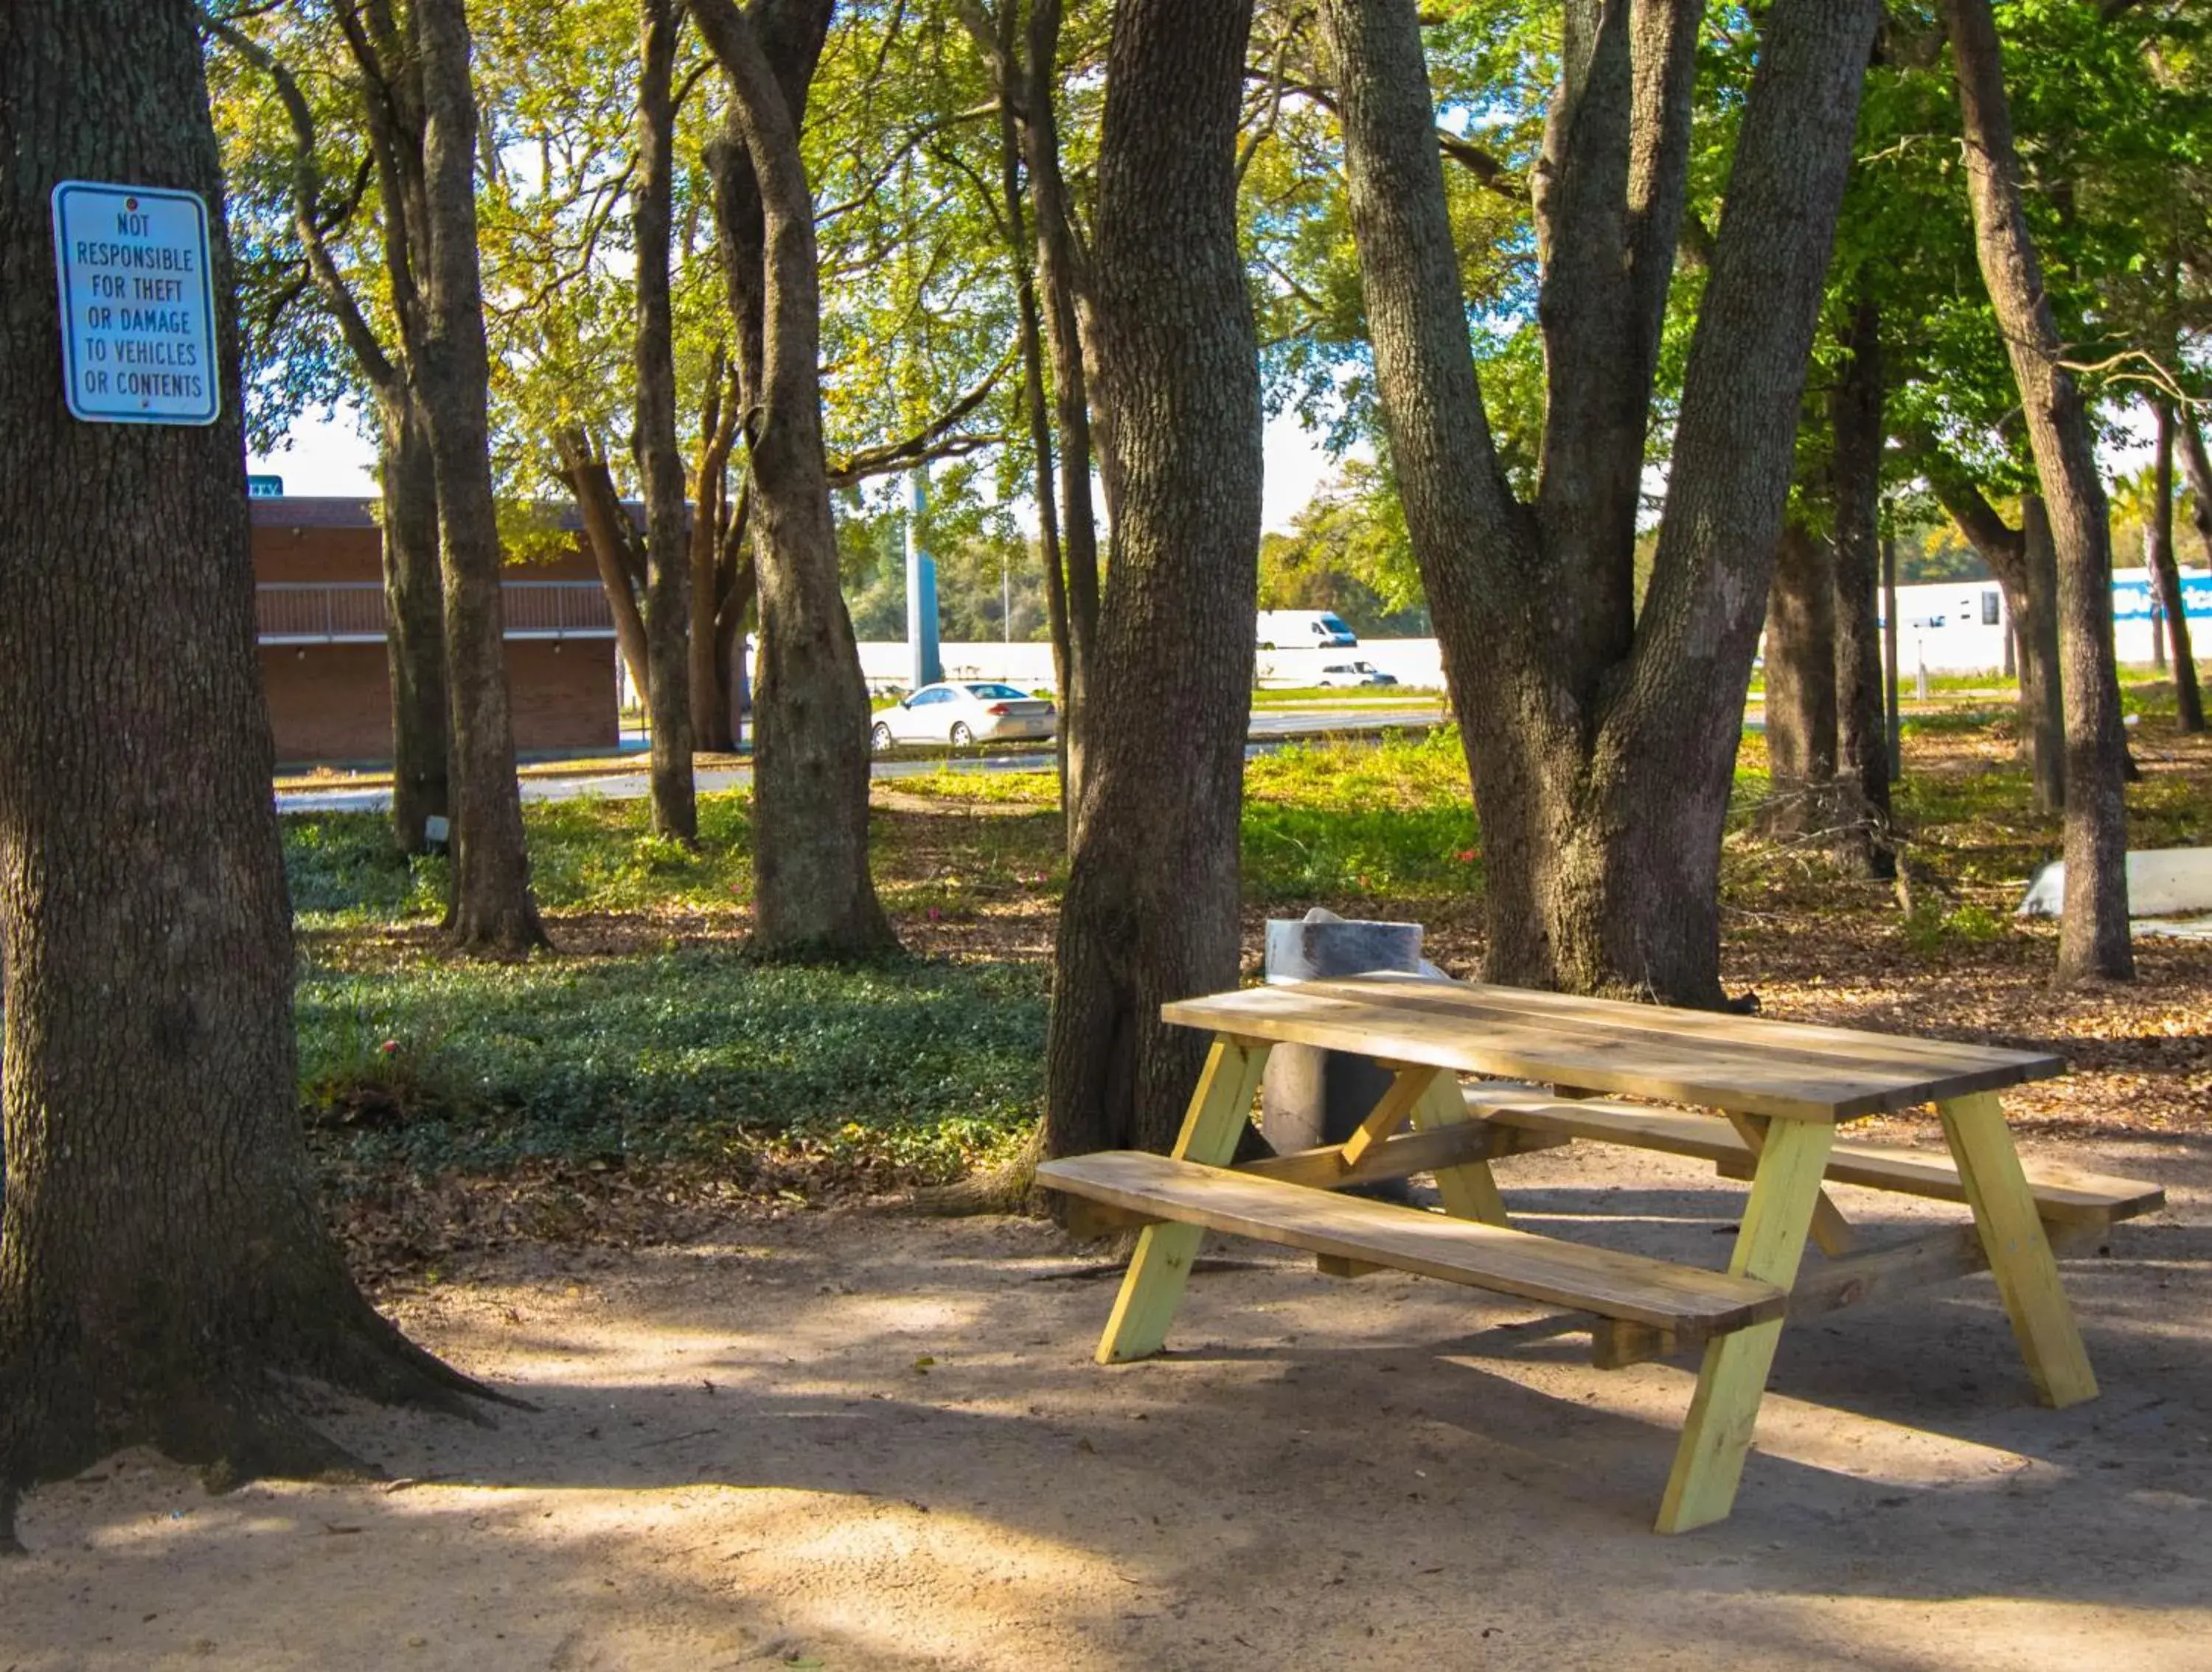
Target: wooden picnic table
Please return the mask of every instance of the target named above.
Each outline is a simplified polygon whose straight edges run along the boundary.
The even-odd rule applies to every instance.
[[[1783,1323],[1982,1268],[1991,1270],[2039,1397],[2057,1408],[2094,1397],[2097,1389],[2052,1251],[2163,1203],[2158,1187],[2058,1168],[2023,1169],[1999,1106],[2001,1089],[2062,1072],[2050,1055],[1509,988],[1380,974],[1244,989],[1164,1006],[1166,1020],[1212,1031],[1215,1042],[1171,1154],[1118,1151],[1045,1163],[1039,1182],[1068,1195],[1091,1229],[1142,1228],[1097,1356],[1103,1364],[1145,1358],[1162,1348],[1204,1230],[1215,1229],[1308,1249],[1332,1276],[1398,1268],[1588,1313],[1600,1368],[1701,1349],[1699,1376],[1657,1521],[1659,1531],[1679,1532],[1724,1518],[1733,1502]],[[1720,1273],[1515,1230],[1488,1164],[1498,1157],[1580,1139],[1689,1154],[1752,1182],[1729,1266]],[[1387,1093],[1346,1143],[1231,1165],[1271,1046],[1281,1042],[1371,1055],[1394,1076]],[[1973,1222],[1870,1250],[1825,1192],[1826,1180],[1966,1203]],[[1838,1122],[1934,1103],[1950,1155],[1838,1143]],[[1334,1192],[1421,1171],[1435,1176],[1443,1214]],[[1607,1094],[1661,1099],[1691,1110],[1607,1101]],[[1800,1275],[1808,1237],[1828,1258]]]

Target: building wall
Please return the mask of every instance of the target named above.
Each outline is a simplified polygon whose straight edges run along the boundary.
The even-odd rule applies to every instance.
[[[278,761],[288,763],[385,763],[392,757],[387,654],[381,644],[340,643],[298,647],[264,646],[259,653]],[[614,751],[618,745],[614,643],[606,638],[508,641],[505,648],[516,749],[519,755]]]
[[[381,641],[262,645],[261,666],[278,760],[287,763],[385,763],[392,757],[386,648]],[[508,638],[505,648],[517,751],[523,756],[616,750],[620,739],[612,637],[572,637],[561,640]],[[381,583],[381,538],[370,501],[306,498],[253,501],[252,551],[258,583]],[[597,581],[596,566],[579,544],[554,562],[516,567],[509,575],[520,581]]]

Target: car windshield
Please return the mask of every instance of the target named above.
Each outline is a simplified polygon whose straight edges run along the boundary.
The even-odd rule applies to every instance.
[[[973,695],[981,698],[1000,699],[1023,699],[1028,695],[1024,691],[1004,684],[974,684],[965,688]]]
[[[1342,619],[1333,613],[1324,613],[1320,617],[1321,623],[1331,633],[1346,635],[1352,631]]]

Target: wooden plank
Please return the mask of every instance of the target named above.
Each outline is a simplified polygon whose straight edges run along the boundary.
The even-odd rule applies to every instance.
[[[1555,1103],[1533,1090],[1476,1085],[1463,1090],[1470,1111],[1480,1119],[1551,1137],[1580,1138],[1664,1152],[1713,1162],[1723,1176],[1748,1179],[1753,1170],[1751,1152],[1725,1122],[1709,1115],[1595,1101]],[[2164,1205],[2165,1193],[2158,1184],[2099,1175],[2060,1164],[2039,1162],[2025,1170],[2041,1217],[2051,1221],[2100,1225],[2151,1212]],[[1827,1181],[1965,1204],[1966,1194],[1954,1164],[1942,1153],[1839,1142],[1831,1149]]]
[[[1788,1316],[1792,1322],[1857,1305],[1877,1304],[1933,1284],[1988,1270],[1989,1262],[1976,1227],[1968,1225],[1946,1226],[1942,1231],[1836,1260],[1801,1274],[1792,1292]],[[2054,1255],[2091,1253],[2103,1242],[2106,1226],[2063,1223],[2048,1228]]]
[[[2033,1196],[1995,1094],[1982,1094],[1945,1102],[1938,1110],[1990,1263],[2033,1383],[2045,1403],[2060,1408],[2095,1397],[2097,1386]]]
[[[1464,1120],[1454,1125],[1393,1136],[1371,1148],[1357,1165],[1347,1169],[1340,1162],[1341,1146],[1330,1145],[1240,1164],[1234,1170],[1314,1188],[1330,1189],[1401,1178],[1471,1161],[1485,1161],[1505,1155],[1561,1146],[1571,1141],[1568,1137],[1516,1128],[1485,1121]]]
[[[1435,1175],[1445,1210],[1452,1216],[1504,1228],[1510,1225],[1501,1194],[1486,1159],[1470,1159],[1455,1166],[1438,1169]],[[1425,1130],[1449,1130],[1473,1124],[1455,1077],[1439,1074],[1414,1111],[1413,1119]]]
[[[1095,1355],[1100,1364],[1145,1358],[1160,1350],[1184,1292],[1202,1236],[1201,1228],[1187,1223],[1153,1223],[1143,1228]],[[1225,1164],[1231,1158],[1256,1095],[1270,1047],[1222,1037],[1215,1040],[1190,1103],[1173,1152],[1192,1164]]]
[[[1355,1167],[1374,1146],[1395,1134],[1406,1122],[1414,1105],[1426,1094],[1440,1072],[1434,1067],[1417,1065],[1397,1069],[1389,1090],[1340,1148],[1340,1163],[1346,1170]]]
[[[1834,1259],[1850,1254],[1856,1244],[1856,1237],[1847,1218],[1837,1208],[1824,1188],[1815,1197],[1811,1229],[1812,1237],[1822,1253]],[[1762,1117],[1729,1113],[1726,1117],[1752,1157],[1756,1157],[1763,1146],[1765,1124]]]
[[[1859,1066],[1720,1039],[1589,1026],[1480,1010],[1435,999],[1446,984],[1362,978],[1247,989],[1163,1006],[1166,1019],[1255,1038],[1293,1042],[1471,1072],[1639,1095],[1789,1118],[1839,1119],[1912,1106],[1967,1091],[2008,1085],[2057,1067],[2057,1061],[2003,1052],[1975,1071],[1933,1070],[1917,1063]]]
[[[1724,1518],[1731,1509],[1783,1322],[1776,1319],[1709,1341],[1656,1524],[1661,1533],[1683,1532]],[[1786,1291],[1795,1281],[1834,1130],[1826,1122],[1782,1121],[1768,1132],[1729,1266],[1729,1274],[1768,1281]]]
[[[1327,1254],[1316,1254],[1315,1258],[1316,1270],[1320,1274],[1342,1280],[1355,1280],[1388,1268],[1376,1263]]]
[[[1594,1319],[1592,1329],[1592,1365],[1600,1370],[1618,1370],[1636,1363],[1668,1357],[1697,1344],[1695,1339],[1635,1323],[1609,1319]]]
[[[1711,1333],[1779,1317],[1787,1302],[1781,1287],[1765,1280],[1710,1272],[1403,1207],[1287,1185],[1221,1168],[1198,1166],[1140,1152],[1116,1152],[1048,1162],[1039,1167],[1038,1183],[1135,1211],[1340,1257],[1379,1264],[1523,1298],[1669,1328]]]
[[[1096,1240],[1160,1222],[1155,1217],[1129,1212],[1081,1198],[1070,1198],[1064,1219],[1064,1227],[1071,1237],[1079,1241]]]
[[[1607,1027],[1712,1041],[1731,1050],[1784,1051],[1809,1059],[1857,1066],[1871,1061],[1936,1072],[1976,1072],[1994,1067],[2028,1070],[2028,1078],[2045,1078],[2063,1070],[2063,1060],[2050,1055],[1969,1043],[1645,1004],[1476,982],[1443,982],[1381,971],[1315,984],[1360,991],[1392,1002],[1412,988],[1418,1001],[1486,1018],[1500,1012],[1554,1025]]]

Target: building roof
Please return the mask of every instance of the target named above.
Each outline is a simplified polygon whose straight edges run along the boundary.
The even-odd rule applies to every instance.
[[[379,501],[376,497],[288,496],[249,498],[252,526],[255,527],[353,529],[371,529],[379,526]],[[580,514],[572,501],[540,501],[535,509],[552,518],[555,526],[564,532],[581,532]],[[634,522],[642,527],[645,510],[641,501],[624,501],[623,508]]]

